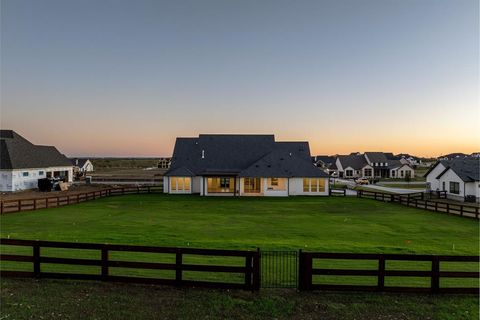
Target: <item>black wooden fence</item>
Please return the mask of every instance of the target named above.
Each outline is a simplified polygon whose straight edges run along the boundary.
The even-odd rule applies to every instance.
[[[12,246],[29,247],[31,254],[8,254],[2,251],[0,255],[1,266],[0,277],[25,277],[94,280],[188,286],[239,289],[256,291],[262,288],[297,288],[305,290],[381,291],[404,292],[459,293],[479,293],[478,280],[479,276],[478,265],[480,256],[458,256],[395,254],[322,253],[318,252],[287,251],[253,251],[185,248],[62,242],[4,239],[0,239],[0,246]],[[67,249],[67,252],[78,254],[78,249],[93,251],[101,258],[95,259],[58,257],[58,253],[47,252],[52,248]],[[426,287],[416,283],[412,286],[387,286],[385,279],[390,277],[407,281],[411,277],[430,278],[430,285]],[[174,273],[169,277],[162,274],[156,277],[145,277],[144,271],[139,276],[125,275],[116,275],[116,269],[136,269],[149,271],[166,270]],[[426,262],[431,264],[430,270],[416,270],[412,267],[396,269],[387,268],[387,262],[400,261]],[[143,258],[141,262],[131,255],[145,253],[166,254],[173,258],[171,263]],[[320,267],[326,260],[351,260],[350,269],[340,268],[328,268],[328,263]],[[363,285],[349,283],[351,277],[376,277],[376,285]],[[81,266],[80,271],[70,271],[63,267],[52,272],[43,270],[45,265]],[[31,271],[19,271],[17,264],[9,271],[5,261],[17,263],[32,263]],[[468,287],[457,285],[459,280],[466,278],[476,279],[476,287]],[[340,284],[323,283],[315,280],[315,276],[330,276]],[[369,260],[375,264],[375,268],[359,269],[358,266]],[[442,286],[440,279],[449,279],[454,281],[455,287]],[[205,257],[193,265],[191,257]],[[460,262],[461,264],[452,265],[442,268],[444,263]],[[196,272],[194,278],[185,276],[186,272]],[[97,267],[95,273],[81,267]],[[111,255],[123,253],[121,258],[114,259]],[[235,256],[236,264],[227,259]],[[471,269],[466,266],[470,263],[476,263]],[[204,264],[215,260],[217,264]]]
[[[479,293],[478,280],[477,287],[440,287],[440,278],[479,278],[478,265],[475,272],[463,271],[441,271],[441,262],[475,262],[478,264],[480,256],[450,256],[428,255],[392,254],[372,254],[338,253],[300,252],[299,285],[299,290],[334,290],[353,291],[408,292],[455,293]],[[327,259],[346,259],[358,261],[372,260],[376,261],[377,269],[347,269],[315,268],[313,263],[317,260],[325,260]],[[333,284],[317,283],[313,280],[315,275],[334,276],[341,281],[341,277],[362,276],[377,277],[377,285]],[[390,270],[386,269],[386,261],[424,261],[431,263],[431,269],[426,271],[412,270]],[[429,287],[413,286],[385,286],[385,277],[407,278],[408,277],[427,277],[431,279]]]
[[[19,271],[1,270],[0,275],[4,277],[68,278],[69,279],[110,281],[140,283],[146,283],[185,286],[194,286],[254,290],[258,290],[260,286],[260,259],[258,251],[225,250],[143,246],[61,242],[25,240],[1,239],[0,245],[32,247],[32,255],[26,255],[0,254],[0,261],[32,262],[34,271]],[[124,261],[113,260],[109,257],[112,252],[149,253],[170,254],[175,256],[175,263]],[[87,259],[44,256],[41,250],[45,248],[53,248],[97,250],[101,257],[100,259]],[[112,268],[128,268],[158,270],[174,270],[176,275],[172,278],[158,278],[111,275]],[[184,280],[183,271],[198,271],[204,273],[243,274],[241,283],[221,281],[202,281],[202,275],[198,275],[198,280]],[[194,256],[207,256],[215,258],[228,257],[239,257],[244,259],[244,264],[231,266],[231,262],[219,265],[191,264],[184,263],[185,255]],[[99,273],[95,274],[83,272],[72,273],[67,271],[63,272],[48,272],[42,271],[42,264],[52,264],[90,266],[100,267]]]
[[[357,190],[357,197],[366,198],[387,202],[391,202],[431,211],[440,212],[475,218],[479,218],[480,209],[479,206],[459,204],[442,201],[437,201],[427,200],[424,193],[400,194],[393,194],[362,190]]]

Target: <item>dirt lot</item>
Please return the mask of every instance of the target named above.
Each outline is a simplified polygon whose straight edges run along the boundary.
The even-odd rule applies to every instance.
[[[74,195],[82,193],[101,190],[106,189],[113,186],[107,185],[91,185],[79,184],[75,184],[70,187],[68,191],[61,191],[41,192],[37,190],[27,190],[10,193],[0,193],[0,200],[8,200],[31,199],[38,199],[52,196],[59,196]]]
[[[160,169],[156,168],[147,170],[142,168],[106,168],[99,171],[91,172],[87,174],[89,176],[102,178],[116,178],[139,179],[152,179],[156,178],[158,179],[162,177],[166,171],[166,169]]]

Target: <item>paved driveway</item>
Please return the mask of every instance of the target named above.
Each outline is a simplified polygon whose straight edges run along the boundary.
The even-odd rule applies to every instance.
[[[399,194],[408,194],[421,192],[425,192],[425,189],[410,189],[398,188],[386,187],[378,185],[367,185],[369,186],[364,186],[370,189],[372,189],[372,191],[377,190],[383,192],[389,192]]]

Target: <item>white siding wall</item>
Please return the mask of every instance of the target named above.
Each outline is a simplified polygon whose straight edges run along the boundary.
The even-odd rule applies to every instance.
[[[344,169],[344,178],[357,178],[362,175],[362,171],[360,170],[358,170],[359,172],[351,167],[348,167]],[[348,175],[347,177],[347,171],[348,171],[350,170],[352,171],[352,175]]]
[[[471,182],[465,183],[465,195],[475,195],[477,199],[477,203],[478,202],[480,201],[480,181],[475,181],[477,182]]]
[[[62,171],[68,171],[69,182],[73,182],[73,167],[52,167],[48,168],[21,169],[9,170],[2,170],[0,176],[1,181],[0,184],[0,191],[17,191],[21,190],[34,189],[38,187],[38,179],[46,178],[47,172]],[[44,171],[42,175],[40,175],[40,171]],[[24,173],[28,173],[28,175],[24,177]]]
[[[10,170],[1,170],[0,173],[0,191],[13,191],[12,176],[12,171]]]
[[[201,192],[201,185],[202,187],[201,181],[202,183],[202,178],[198,176],[194,177],[192,177],[192,193],[193,193],[197,194]]]
[[[440,163],[427,175],[426,180],[427,183],[430,183],[431,189],[431,190],[435,191],[438,190],[442,190],[442,186],[436,178],[439,174],[445,170],[445,167],[443,166],[444,165]]]
[[[399,168],[390,170],[389,175],[390,173],[390,178],[395,178],[404,179],[406,176],[408,171],[409,173],[410,171],[410,177],[413,178],[414,178],[415,174],[415,171],[410,167],[406,165],[404,165],[400,167]],[[394,176],[392,172],[396,172]],[[403,170],[403,174],[402,176],[402,172]]]
[[[284,186],[284,190],[269,190],[268,187],[268,179],[263,177],[262,182],[262,190],[265,196],[282,197],[288,196],[289,180],[288,178],[279,178],[279,184],[283,184]]]
[[[456,199],[463,200],[463,199],[465,195],[465,185],[463,181],[456,175],[454,171],[450,169],[446,172],[440,177],[439,182],[440,187],[439,190],[442,190],[442,185],[444,181],[445,183],[445,189],[447,193],[447,197],[454,199]],[[450,182],[458,182],[459,184],[459,194],[450,193]]]

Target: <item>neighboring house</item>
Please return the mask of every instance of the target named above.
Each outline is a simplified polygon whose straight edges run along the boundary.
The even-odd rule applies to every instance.
[[[335,162],[335,158],[334,156],[318,155],[319,156],[312,157],[312,160],[315,165],[316,166],[320,168],[327,169],[329,169]]]
[[[449,154],[438,157],[438,160],[450,160],[458,158],[465,158],[470,156],[464,153],[452,153],[450,154]]]
[[[194,193],[202,195],[259,196],[319,195],[329,195],[328,175],[312,163],[308,142],[276,142],[273,135],[242,135],[202,134],[198,137],[186,138],[177,138],[174,150],[170,169],[164,174],[164,192],[173,194],[184,193]]]
[[[441,160],[431,167],[424,176],[426,177],[427,185],[427,189],[434,191],[446,191],[447,197],[457,200],[464,200],[466,196],[475,196],[477,202],[479,202],[480,194],[480,158],[469,157],[471,158],[459,158],[451,160]]]
[[[337,171],[336,176],[343,178],[404,178],[408,176],[413,178],[415,174],[414,168],[410,165],[394,158],[393,154],[380,152],[366,152],[363,154],[353,153],[349,155],[341,155],[336,158],[335,165]]]
[[[171,165],[171,162],[172,158],[170,157],[162,157],[164,158],[160,158],[158,163],[157,167],[163,169],[169,169]]]
[[[37,188],[38,184],[38,179],[56,177],[68,182],[72,182],[73,172],[73,167],[69,159],[52,146],[46,146],[34,145],[12,130],[0,130],[0,191],[13,191]]]
[[[391,159],[396,159],[401,161],[402,163],[407,164],[413,167],[418,166],[422,164],[422,159],[419,158],[411,155],[402,153],[395,156]]]
[[[94,171],[94,167],[92,163],[89,159],[85,158],[73,158],[69,160],[71,160],[73,167],[73,172],[76,173],[84,173]]]

